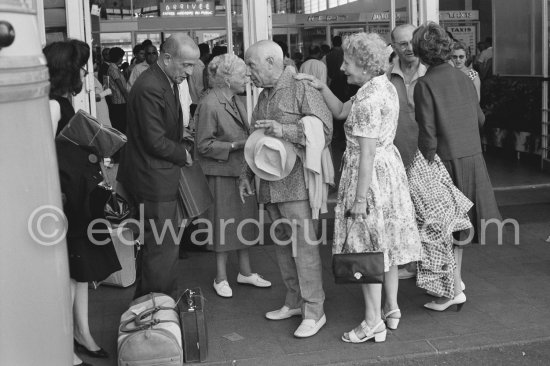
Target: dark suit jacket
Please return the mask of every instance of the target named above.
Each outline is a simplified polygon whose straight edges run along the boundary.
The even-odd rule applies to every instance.
[[[157,64],[153,65],[139,76],[131,90],[127,107],[128,117],[127,136],[128,140],[121,157],[118,179],[130,192],[139,198],[155,202],[171,201],[176,199],[181,166],[185,166],[186,158],[186,149],[191,148],[186,143],[182,142],[183,128],[181,109],[167,77]]]
[[[195,114],[196,128],[196,143],[198,159],[205,175],[239,177],[244,160],[244,150],[231,151],[231,143],[236,141],[245,140],[249,134],[249,128],[245,106],[236,95],[235,100],[238,111],[234,111],[229,102],[219,89],[210,89],[209,93],[202,97]]]
[[[415,112],[416,120],[419,125],[419,149],[426,158],[431,161],[436,153],[445,161],[474,155],[482,152],[479,128],[484,124],[485,118],[479,104],[475,88],[471,80],[463,73],[447,63],[429,67],[425,76],[419,79],[414,89]]]

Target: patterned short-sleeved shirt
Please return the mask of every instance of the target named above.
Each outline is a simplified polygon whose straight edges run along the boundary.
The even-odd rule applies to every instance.
[[[467,76],[473,81],[477,76],[478,78],[478,72],[472,69],[471,68],[468,72]]]
[[[118,83],[117,85],[116,80],[121,80],[123,87],[127,90],[126,80],[124,76],[116,64],[110,62],[108,71],[108,75],[110,79],[110,88],[112,92],[111,100],[113,104],[124,104],[127,102],[122,92],[119,88]]]

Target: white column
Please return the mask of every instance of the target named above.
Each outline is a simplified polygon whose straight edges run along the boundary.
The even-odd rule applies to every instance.
[[[232,15],[231,0],[226,0],[225,3],[226,13],[226,17],[227,39],[227,43],[228,53],[230,54],[234,54],[233,45],[233,40],[232,35],[233,31],[232,20]]]
[[[432,21],[439,24],[439,0],[418,0],[419,10],[418,12],[419,24],[422,24],[428,21]]]
[[[44,1],[42,0],[36,0],[37,19],[38,21],[38,29],[40,40],[40,42],[42,46],[42,48],[46,45],[45,28],[45,24],[44,5]]]
[[[81,93],[73,98],[73,105],[76,111],[81,109],[95,116],[96,112],[93,71],[92,51],[91,22],[89,0],[84,0],[80,1],[66,1],[67,37],[80,40],[87,42],[90,47],[90,56],[87,67],[89,73],[85,80],[85,84]]]
[[[390,0],[390,31],[394,29],[396,25],[396,16],[395,12],[396,12],[395,0]]]
[[[418,1],[416,0],[409,0],[408,5],[408,17],[409,23],[414,25],[417,26],[419,25],[418,18]]]
[[[271,8],[271,2],[268,0],[243,0],[243,34],[245,51],[253,44],[261,40],[272,39],[271,32],[272,25]],[[247,88],[247,103],[248,119],[250,121],[253,108],[257,101],[261,90],[255,87],[249,85]]]

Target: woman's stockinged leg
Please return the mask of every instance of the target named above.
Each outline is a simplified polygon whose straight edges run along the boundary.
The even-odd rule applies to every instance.
[[[248,248],[244,249],[238,250],[238,254],[239,264],[240,274],[247,277],[251,275],[252,273],[249,256],[249,249]]]
[[[462,284],[461,271],[462,263],[463,249],[459,247],[455,246],[454,249],[454,255],[456,266],[456,268],[454,274],[454,291],[455,297],[460,294],[463,290],[462,289]]]
[[[380,322],[381,318],[381,307],[382,285],[378,284],[363,284],[362,288],[365,304],[365,321],[369,327],[374,327]]]
[[[216,255],[217,272],[216,279],[216,283],[219,283],[224,280],[227,280],[227,271],[226,267],[227,267],[228,252],[217,252]]]
[[[384,281],[383,285],[384,295],[384,305],[383,310],[385,314],[391,311],[399,308],[397,300],[398,294],[399,279],[398,274],[398,266],[390,266],[389,271],[385,273]]]
[[[101,348],[96,343],[92,336],[89,328],[88,313],[88,283],[84,282],[75,282],[75,287],[73,308],[74,330],[74,337],[76,341],[84,346],[91,351],[96,351]],[[72,283],[74,280],[70,279]]]

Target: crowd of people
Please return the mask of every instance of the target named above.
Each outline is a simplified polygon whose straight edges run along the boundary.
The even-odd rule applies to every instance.
[[[158,49],[150,43],[133,49],[137,61],[126,78],[119,66],[124,55],[116,47],[109,49],[109,65],[99,65],[100,77],[108,75],[112,92],[109,117],[114,127],[126,132],[128,142],[120,154],[117,179],[127,192],[131,205],[140,206],[144,221],[143,244],[138,256],[135,298],[154,291],[178,297],[178,243],[173,235],[164,235],[160,243],[156,234],[168,222],[177,222],[180,170],[193,162],[201,165],[214,201],[203,216],[213,224],[216,276],[213,281],[214,292],[225,299],[234,296],[226,270],[228,255],[236,251],[239,261],[238,283],[268,289],[272,283],[253,271],[248,249],[258,234],[253,225],[239,232],[238,223],[258,217],[261,204],[273,222],[280,222],[274,231],[277,240],[290,245],[275,245],[277,260],[286,291],[282,305],[264,315],[273,322],[299,315],[303,319],[293,336],[303,338],[315,335],[326,323],[321,260],[314,221],[325,211],[329,185],[334,185],[334,166],[329,150],[338,124],[346,141],[337,196],[332,254],[378,252],[383,253],[384,282],[360,285],[365,305],[360,324],[342,335],[343,342],[386,341],[387,328],[396,330],[403,315],[398,305],[399,267],[415,262],[417,285],[437,298],[424,307],[441,312],[456,304],[458,311],[466,301],[461,273],[463,245],[478,242],[482,219],[500,218],[482,153],[479,134],[485,118],[479,106],[479,75],[463,64],[468,55],[464,45],[452,40],[443,28],[431,22],[417,28],[409,24],[397,26],[391,33],[390,46],[377,34],[359,33],[333,40],[334,47],[323,59],[319,47],[310,50],[310,59],[297,68],[279,44],[264,39],[247,48],[243,59],[220,48],[212,58],[207,45],[198,45],[185,34],[172,34]],[[92,219],[87,210],[87,195],[100,179],[99,157],[89,147],[57,142],[64,207],[69,221],[68,241],[74,301],[75,350],[99,357],[109,356],[94,341],[87,324],[87,281],[100,281],[120,268],[113,245],[93,246],[84,229]],[[80,91],[90,49],[79,40],[53,43],[45,49],[52,83],[52,109],[61,112],[51,119],[58,134],[74,113],[68,97]],[[262,89],[250,120],[241,98],[249,82]],[[194,129],[194,143],[183,136]],[[222,224],[231,218],[237,225],[227,227]],[[75,353],[75,364],[82,362]]]

